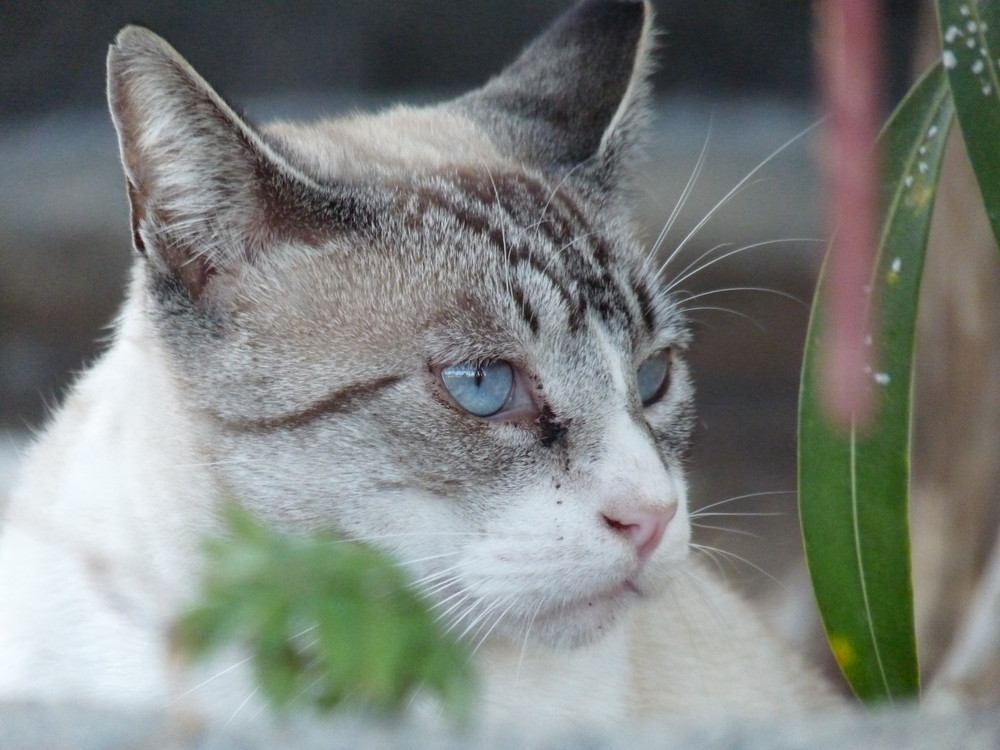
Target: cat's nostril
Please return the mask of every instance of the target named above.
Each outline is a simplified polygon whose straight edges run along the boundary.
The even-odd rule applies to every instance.
[[[635,508],[602,514],[608,526],[629,540],[635,547],[641,560],[647,559],[658,546],[667,526],[677,511],[676,503],[663,508]]]

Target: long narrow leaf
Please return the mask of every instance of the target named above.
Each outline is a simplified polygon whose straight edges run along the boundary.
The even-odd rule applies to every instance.
[[[894,114],[878,140],[883,160],[882,205],[883,225],[871,278],[871,296],[878,301],[873,312],[873,370],[869,373],[875,420],[865,428],[854,426],[846,433],[826,422],[818,392],[820,356],[823,340],[822,314],[828,293],[826,275],[821,273],[807,338],[799,413],[799,496],[804,545],[816,595],[833,653],[854,691],[865,701],[890,700],[917,695],[919,683],[914,631],[908,526],[908,497],[912,359],[917,300],[928,232],[946,136],[954,116],[945,72],[939,64],[916,85]]]
[[[947,72],[957,116],[995,238],[1000,244],[1000,150],[995,147],[997,134],[1000,130],[1000,13],[1000,4],[993,0],[939,0],[938,11],[943,49],[943,62]]]

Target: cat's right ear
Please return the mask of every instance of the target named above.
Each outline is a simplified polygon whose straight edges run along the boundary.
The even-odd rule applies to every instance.
[[[456,102],[489,131],[500,146],[525,162],[559,179],[570,179],[606,203],[617,205],[627,193],[641,148],[648,111],[650,52],[653,45],[652,10],[649,0],[581,0],[535,40],[508,67],[482,87]]]
[[[119,33],[108,54],[108,101],[119,141],[129,197],[134,245],[150,264],[180,281],[188,296],[197,302],[225,279],[237,277],[246,265],[260,262],[276,240],[293,238],[313,242],[330,232],[371,221],[371,214],[349,190],[316,183],[273,149],[247,121],[231,108],[172,47],[151,31],[131,25]]]

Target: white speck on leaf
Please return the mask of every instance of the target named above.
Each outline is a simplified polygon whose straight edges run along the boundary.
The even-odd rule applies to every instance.
[[[975,39],[970,37],[966,39],[966,45],[969,49],[973,49],[976,45],[976,43],[977,43]]]
[[[921,161],[918,165],[918,168],[921,174],[925,174],[930,170],[926,162]]]
[[[919,155],[924,156],[922,155],[926,155],[927,151],[928,150],[926,146],[921,146],[918,151]]]
[[[891,268],[892,272],[899,273],[901,269],[902,265],[901,258],[897,257],[892,261]]]
[[[992,86],[988,83],[983,85],[981,91],[984,96],[989,96],[992,92]]]
[[[939,130],[936,125],[932,125],[929,129],[927,133],[927,138],[930,139],[934,138],[938,134]]]
[[[970,10],[968,6],[969,5],[963,5],[961,6],[960,7],[960,11],[961,15],[966,16],[970,15]]]
[[[945,41],[948,43],[953,43],[955,39],[963,35],[962,31],[955,26],[950,26],[945,33]]]
[[[953,69],[957,64],[957,60],[954,54],[951,50],[944,50],[942,57],[943,65],[948,69]]]
[[[915,178],[911,175],[906,175],[904,179],[904,184],[906,188],[912,187]]]
[[[889,374],[884,372],[876,372],[873,377],[876,383],[883,386],[888,385],[891,381]]]
[[[972,64],[971,69],[972,73],[977,74],[977,75],[983,72],[985,65],[982,59],[978,59]]]
[[[967,30],[971,33],[976,33],[979,27],[975,20],[968,21],[966,26]]]

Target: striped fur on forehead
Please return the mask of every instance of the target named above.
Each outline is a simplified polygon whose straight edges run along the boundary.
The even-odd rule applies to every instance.
[[[604,220],[602,213],[566,185],[520,169],[462,168],[437,172],[417,181],[403,192],[407,227],[415,231],[432,216],[450,222],[457,230],[478,237],[495,255],[505,273],[505,283],[512,301],[533,334],[539,333],[540,321],[534,295],[541,292],[557,298],[564,314],[565,329],[576,335],[582,328],[590,309],[607,325],[634,335],[650,336],[665,323],[663,306],[656,304],[656,277],[643,265],[637,243]]]

